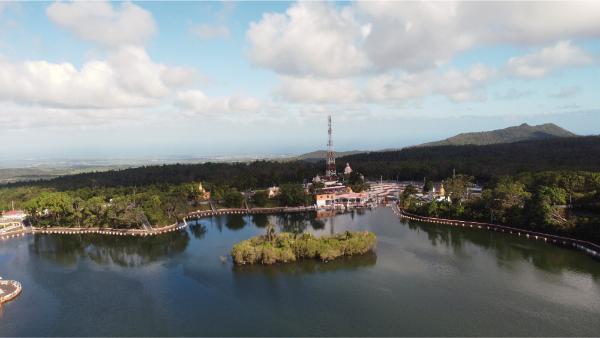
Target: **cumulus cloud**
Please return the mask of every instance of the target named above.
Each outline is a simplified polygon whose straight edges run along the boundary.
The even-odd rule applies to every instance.
[[[70,3],[56,2],[47,7],[46,13],[51,20],[58,25],[70,31],[79,38],[105,46],[112,47],[126,45],[142,45],[156,31],[155,22],[150,12],[130,2],[122,2],[118,8],[114,8],[111,3],[102,1],[75,1]]]
[[[371,33],[365,40],[364,49],[372,62],[381,70],[393,69],[397,68],[410,71],[418,71],[438,65],[446,61],[455,53],[470,47],[473,43],[473,38],[470,33],[461,31],[459,17],[459,3],[450,2],[378,2],[357,2],[358,13],[362,14],[372,25]]]
[[[308,77],[299,78],[286,76],[282,76],[280,84],[275,92],[276,95],[288,101],[300,103],[337,104],[382,102],[387,101],[407,101],[430,95],[442,95],[455,102],[485,100],[485,85],[497,77],[498,72],[494,69],[481,64],[477,64],[464,71],[455,70],[441,71],[429,70],[417,73],[383,74],[358,80],[348,79],[328,79]]]
[[[511,74],[519,77],[530,78],[539,78],[545,76],[555,70],[568,67],[584,66],[590,64],[594,61],[593,57],[582,49],[572,45],[570,41],[560,41],[554,46],[543,48],[538,51],[518,57],[513,57],[508,60],[507,67]]]
[[[257,65],[288,75],[308,75],[326,77],[362,74],[366,72],[398,70],[417,72],[436,67],[447,62],[456,54],[470,49],[498,44],[510,44],[518,46],[537,46],[567,39],[600,37],[600,2],[498,2],[428,2],[360,1],[350,5],[337,7],[316,3],[296,3],[290,6],[285,14],[267,13],[257,22],[252,24],[247,34],[250,45],[250,56]]]
[[[108,60],[88,60],[79,69],[70,63],[51,63],[43,60],[18,62],[0,61],[0,99],[25,104],[34,104],[51,107],[90,108],[106,108],[129,107],[156,105],[160,99],[170,94],[172,90],[187,83],[193,76],[193,71],[179,67],[170,67],[152,61],[143,48],[133,47],[123,47],[109,54]]]
[[[400,76],[383,75],[375,77],[369,80],[365,89],[365,98],[376,101],[395,100],[403,101],[417,98],[429,95],[442,95],[455,102],[474,101],[479,101],[485,99],[485,84],[496,76],[497,71],[483,65],[478,64],[465,71],[451,70],[443,73],[432,71],[426,71],[419,73],[406,73]]]
[[[224,25],[216,25],[201,24],[197,25],[193,25],[190,30],[193,34],[203,39],[229,38],[230,34],[229,28]]]
[[[518,2],[406,2],[365,1],[356,3],[357,11],[372,23],[372,30],[365,42],[365,49],[371,61],[382,69],[398,68],[412,71],[434,67],[449,60],[456,54],[472,48],[502,43],[523,46],[546,44],[560,40],[583,37],[600,37],[600,2],[594,2]]]
[[[294,4],[288,8],[285,14],[275,13],[265,13],[260,21],[251,23],[247,36],[250,43],[249,55],[253,62],[263,67],[272,69],[279,73],[300,76],[308,76],[312,75],[334,77],[356,74],[368,68],[369,64],[365,54],[357,45],[363,39],[368,35],[370,29],[368,25],[360,25],[355,19],[350,8],[344,8],[338,11],[333,5],[319,2],[302,2]]]
[[[247,96],[217,97],[210,97],[199,90],[186,90],[178,93],[176,99],[176,103],[183,111],[189,115],[216,116],[226,114],[237,113],[258,112],[263,106],[262,102],[258,99],[253,97]]]
[[[275,92],[276,96],[294,102],[329,103],[348,103],[357,101],[360,94],[354,82],[348,79],[327,79],[308,77],[296,78],[298,77],[282,76],[280,84]]]

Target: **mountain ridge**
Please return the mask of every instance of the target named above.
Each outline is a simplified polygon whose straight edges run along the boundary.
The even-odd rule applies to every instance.
[[[460,133],[451,137],[438,141],[429,142],[411,146],[396,148],[389,148],[377,150],[356,150],[335,152],[337,158],[359,154],[375,152],[384,152],[401,150],[405,148],[420,147],[442,146],[463,145],[485,145],[510,143],[533,140],[541,140],[562,137],[575,137],[580,136],[565,129],[553,123],[546,123],[533,126],[523,122],[521,125],[487,131]],[[317,150],[293,157],[293,159],[315,162],[326,159],[327,150]]]
[[[532,126],[526,123],[516,126],[511,126],[506,128],[493,130],[489,131],[461,133],[443,140],[425,143],[418,145],[418,147],[429,146],[458,145],[485,145],[505,143],[511,143],[530,140],[536,140],[560,137],[576,137],[577,135],[553,123],[548,123]]]

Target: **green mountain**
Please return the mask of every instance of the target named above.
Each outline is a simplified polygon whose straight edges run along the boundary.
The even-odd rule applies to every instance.
[[[420,145],[421,146],[465,145],[484,145],[504,143],[510,143],[522,141],[547,139],[559,137],[573,137],[577,135],[554,124],[550,123],[532,126],[525,123],[518,126],[514,126],[502,129],[482,132],[477,132],[463,133],[440,141],[427,143]]]

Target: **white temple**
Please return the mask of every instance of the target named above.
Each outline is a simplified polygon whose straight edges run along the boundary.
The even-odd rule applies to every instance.
[[[352,173],[352,169],[349,164],[350,163],[346,163],[346,166],[344,170],[344,175],[350,175]]]

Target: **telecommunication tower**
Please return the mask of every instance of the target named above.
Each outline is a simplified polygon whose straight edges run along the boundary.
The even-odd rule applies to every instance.
[[[326,178],[335,178],[336,174],[335,155],[333,150],[332,131],[332,123],[331,115],[328,116],[328,145],[326,165]]]

